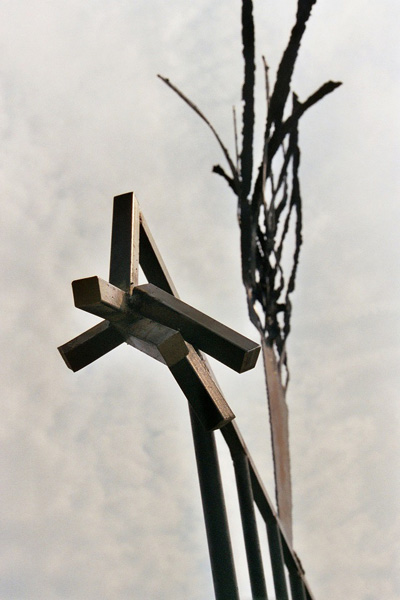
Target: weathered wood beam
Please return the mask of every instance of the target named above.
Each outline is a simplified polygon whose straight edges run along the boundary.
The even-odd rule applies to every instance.
[[[130,294],[133,288],[138,282],[139,252],[140,210],[138,203],[133,193],[132,192],[114,197],[111,246],[109,282],[117,287]]]
[[[107,321],[103,321],[90,329],[61,346],[58,349],[67,366],[75,373],[95,361],[124,342],[124,337]]]
[[[129,301],[130,306],[142,315],[180,331],[185,339],[196,347],[233,369],[240,373],[249,370],[255,366],[260,350],[259,345],[236,332],[157,287],[151,284],[146,284],[135,288]]]

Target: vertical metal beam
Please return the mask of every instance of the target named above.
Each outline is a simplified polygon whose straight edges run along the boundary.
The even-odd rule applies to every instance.
[[[139,248],[139,233],[140,229],[139,206],[133,192],[131,192],[114,197],[112,229],[110,268],[109,282],[122,290],[131,294],[134,286],[138,284]]]
[[[293,600],[306,600],[306,596],[305,587],[301,577],[297,571],[289,571],[290,585],[292,597]]]
[[[237,584],[228,524],[215,440],[213,432],[206,431],[191,408],[190,413],[195,451],[207,537],[216,600],[239,600]]]
[[[244,453],[240,452],[233,456],[233,460],[235,472],[241,517],[249,574],[253,599],[258,600],[268,600],[267,592],[264,574],[262,558],[257,527],[255,509],[248,461],[247,457]]]
[[[274,349],[262,339],[262,348],[267,387],[267,391],[269,410],[276,490],[276,495],[279,518],[287,538],[292,546],[292,494],[290,466],[289,430],[288,419],[288,410]]]
[[[267,531],[268,537],[272,571],[276,598],[280,600],[289,600],[284,567],[284,560],[281,537],[277,521],[269,521],[267,524]]]

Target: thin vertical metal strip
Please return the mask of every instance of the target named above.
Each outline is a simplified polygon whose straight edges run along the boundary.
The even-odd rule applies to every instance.
[[[133,286],[137,285],[138,281],[139,249],[139,209],[137,201],[133,193],[131,192],[114,197],[111,246],[110,267],[109,282],[130,294],[132,293]]]
[[[191,408],[190,413],[195,451],[200,486],[207,537],[216,600],[239,600],[238,590],[224,498],[214,433],[206,431]]]
[[[248,460],[245,454],[241,452],[236,454],[233,459],[239,502],[246,553],[252,594],[254,599],[259,600],[268,600],[260,545],[257,527],[255,509]]]
[[[267,524],[267,530],[271,562],[272,571],[275,589],[275,595],[278,600],[289,600],[284,567],[284,559],[280,533],[278,523],[275,521],[269,521]]]

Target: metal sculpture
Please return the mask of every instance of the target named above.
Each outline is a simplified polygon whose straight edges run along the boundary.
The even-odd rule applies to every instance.
[[[256,518],[256,506],[267,527],[269,553],[275,599],[289,600],[288,581],[290,586],[292,600],[313,600],[304,572],[271,502],[234,419],[234,415],[227,403],[201,351],[203,350],[237,371],[242,372],[254,367],[260,350],[258,345],[179,300],[177,293],[133,193],[129,193],[114,197],[114,205],[109,283],[95,277],[73,281],[75,306],[104,318],[102,322],[59,348],[61,354],[68,367],[74,371],[80,370],[122,343],[126,342],[167,365],[189,402],[192,430],[216,600],[239,600],[239,596],[214,431],[219,428],[231,453],[235,474],[251,588],[254,599],[269,600]],[[150,284],[138,285],[138,271],[139,263]]]

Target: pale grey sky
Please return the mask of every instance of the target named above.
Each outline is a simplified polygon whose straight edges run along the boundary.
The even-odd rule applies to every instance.
[[[0,548],[0,600],[177,600],[207,600],[212,597],[212,586],[185,399],[164,367],[124,345],[77,375],[67,370],[55,349],[97,321],[72,307],[71,280],[91,275],[108,276],[112,196],[134,189],[182,298],[255,340],[257,336],[248,322],[240,278],[239,243],[235,201],[223,181],[210,173],[212,165],[223,160],[205,125],[155,77],[158,72],[170,78],[204,110],[231,149],[233,145],[231,106],[240,107],[242,73],[239,1],[130,0],[46,1],[0,0],[0,132],[2,361]],[[291,380],[289,394],[295,517],[294,542],[316,599],[395,600],[400,596],[399,457],[399,290],[398,195],[399,95],[398,4],[318,0],[302,45],[294,85],[302,100],[328,79],[342,80],[344,85],[305,115],[301,127],[304,240],[294,304],[290,345]],[[273,484],[265,393],[262,369],[239,376],[216,364],[217,376],[273,498]],[[265,53],[273,74],[294,19],[295,2],[256,1],[260,124],[263,118],[261,55]],[[239,522],[232,522],[243,600],[250,598],[239,540]],[[227,504],[236,512],[232,478],[227,477]],[[223,464],[229,472],[229,458],[223,454]]]

